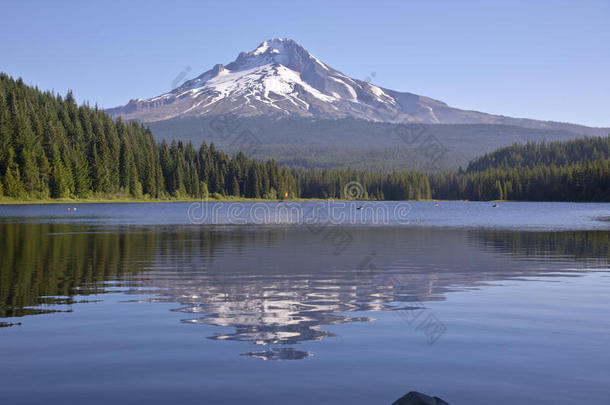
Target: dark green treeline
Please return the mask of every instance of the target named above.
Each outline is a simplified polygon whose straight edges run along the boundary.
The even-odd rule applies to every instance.
[[[273,191],[286,190],[294,194],[296,190],[294,179],[288,170],[271,161],[263,163],[250,160],[242,154],[231,157],[204,144],[196,151],[191,144],[174,143],[170,145],[156,143],[148,129],[134,122],[124,123],[120,120],[114,121],[102,110],[85,106],[77,106],[71,93],[64,98],[26,86],[21,80],[15,81],[3,74],[0,81],[0,195],[18,198],[48,198],[106,196],[124,195],[134,197],[147,196],[151,198],[176,197],[199,197],[211,193],[252,197],[273,197]]]
[[[78,198],[120,196],[142,198],[229,196],[276,199],[288,192],[291,197],[344,198],[343,184],[356,180],[366,183],[373,198],[430,198],[430,192],[427,179],[423,174],[403,174],[385,175],[348,171],[291,171],[272,160],[264,162],[251,160],[241,153],[231,157],[204,143],[196,150],[191,143],[156,143],[148,129],[134,122],[124,123],[120,119],[115,122],[102,110],[84,105],[79,107],[70,92],[65,98],[27,86],[23,82],[2,74],[0,80],[0,195],[16,198]]]
[[[429,176],[435,198],[444,199],[495,200],[496,199],[542,201],[610,201],[610,136],[605,137],[590,137],[564,142],[540,143],[530,143],[501,148],[470,163],[465,171]]]
[[[287,192],[291,198],[349,198],[389,200],[448,199],[486,200],[499,199],[577,201],[610,201],[610,173],[608,157],[608,138],[587,138],[578,141],[537,145],[531,144],[501,149],[474,162],[464,171],[434,175],[411,172],[380,173],[347,169],[323,170],[289,170],[272,160],[261,162],[250,159],[241,153],[231,156],[204,143],[197,149],[189,142],[157,143],[148,128],[134,122],[114,121],[102,110],[84,105],[78,106],[70,92],[64,97],[25,85],[21,79],[15,80],[5,74],[0,74],[0,196],[18,199],[71,198],[173,198],[238,197],[272,199],[281,198]],[[362,188],[346,196],[346,186],[351,182],[358,182]]]
[[[119,279],[128,281],[136,279],[142,271],[149,271],[153,265],[163,265],[164,260],[169,260],[173,266],[184,261],[184,267],[192,266],[193,256],[198,257],[197,264],[204,265],[215,259],[216,250],[230,243],[238,245],[261,238],[271,243],[278,237],[273,234],[235,231],[230,233],[219,233],[206,227],[140,228],[133,226],[128,229],[119,227],[112,232],[92,225],[82,225],[54,223],[0,223],[0,318],[12,317],[60,311],[69,311],[71,305],[77,302],[73,297],[105,293],[108,288],[104,281]]]
[[[494,251],[511,254],[515,258],[531,258],[554,257],[560,260],[574,260],[587,262],[590,266],[597,264],[606,268],[610,257],[610,233],[605,231],[571,231],[549,232],[527,232],[478,230],[469,232],[469,238]]]
[[[507,169],[528,167],[532,169],[538,166],[568,166],[576,164],[583,165],[591,161],[597,161],[610,159],[610,136],[608,137],[587,137],[570,141],[543,143],[512,144],[512,146],[500,148],[493,152],[484,155],[468,164],[466,171],[470,173],[494,168]]]
[[[0,317],[8,317],[56,311],[61,309],[53,305],[69,305],[73,303],[72,296],[102,293],[104,288],[98,283],[129,273],[136,273],[140,268],[139,263],[150,254],[149,250],[143,253],[139,249],[143,246],[150,246],[156,242],[156,235],[152,233],[87,232],[90,228],[64,224],[47,224],[1,223],[0,228],[0,257]],[[130,257],[130,261],[126,262],[124,257]]]

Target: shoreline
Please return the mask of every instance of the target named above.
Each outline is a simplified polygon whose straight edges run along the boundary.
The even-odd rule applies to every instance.
[[[130,199],[126,198],[110,199],[97,198],[87,199],[68,199],[22,200],[0,199],[0,206],[5,205],[32,205],[55,204],[98,204],[121,203],[173,203],[196,202],[206,201],[213,202],[277,202],[285,200],[276,200],[249,198],[224,198],[220,199],[212,198],[205,199],[189,198],[163,199]],[[285,201],[330,201],[325,199],[307,199],[290,199]]]
[[[224,198],[206,198],[208,199],[194,198],[148,199],[124,198],[109,199],[101,198],[92,198],[72,199],[68,198],[62,199],[20,199],[0,198],[0,206],[5,205],[32,205],[55,204],[97,204],[120,203],[172,203],[195,202],[207,201],[212,202],[285,202],[320,201],[353,202],[358,202],[362,203],[373,202],[454,202],[458,201],[465,202],[469,202],[469,200],[438,200],[432,199],[410,200],[357,200],[335,199],[313,198],[292,198],[287,200],[237,197],[228,197]],[[496,201],[481,201],[484,202],[509,202],[502,200]]]
[[[334,199],[312,198],[297,198],[285,200],[275,200],[239,197],[228,197],[226,198],[209,198],[204,200],[193,198],[159,199],[132,199],[128,198],[106,199],[102,198],[80,199],[38,199],[32,200],[4,199],[0,198],[0,206],[19,205],[71,204],[98,204],[159,203],[173,203],[200,202],[204,201],[209,202],[296,202],[319,201],[352,202],[368,203],[369,202],[436,202],[440,203],[447,202],[469,202],[492,203],[534,202],[549,203],[549,202],[566,203],[605,203],[596,201],[529,201],[507,200],[474,201],[466,200],[436,200],[432,199],[418,200],[354,200]]]

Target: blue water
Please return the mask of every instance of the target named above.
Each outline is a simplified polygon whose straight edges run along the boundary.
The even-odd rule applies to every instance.
[[[305,225],[322,223],[349,226],[408,226],[478,228],[497,228],[527,230],[608,230],[610,217],[610,203],[550,203],[504,202],[496,204],[488,202],[440,202],[436,207],[434,202],[331,202],[327,201],[287,202],[206,202],[164,203],[81,204],[0,205],[0,218],[7,222],[15,218],[21,221],[98,224],[103,225],[174,225],[178,224],[219,225]]]
[[[610,204],[534,203],[484,203],[450,202],[416,202],[397,214],[396,203],[381,203],[372,210],[360,203],[328,205],[316,212],[308,201],[292,212],[276,208],[281,204],[219,203],[205,215],[194,215],[192,203],[0,206],[0,315],[0,380],[3,403],[12,404],[133,404],[286,404],[388,404],[412,389],[438,396],[452,404],[509,404],[534,402],[544,404],[606,403],[610,393],[610,275],[608,261],[610,254]]]

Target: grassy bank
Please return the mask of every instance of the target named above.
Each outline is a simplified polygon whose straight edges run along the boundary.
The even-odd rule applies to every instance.
[[[83,198],[73,199],[69,198],[51,199],[17,199],[5,197],[0,198],[0,205],[46,204],[86,204],[121,203],[167,203],[190,202],[197,202],[203,200],[196,198],[177,198],[157,199],[143,198],[139,199],[135,198],[124,198],[120,197],[114,198],[104,198],[100,197],[92,198]],[[280,200],[259,199],[228,196],[229,197],[215,198],[210,197],[204,201],[219,201],[242,202],[271,202]],[[303,199],[295,198],[286,201],[326,201],[323,199]]]

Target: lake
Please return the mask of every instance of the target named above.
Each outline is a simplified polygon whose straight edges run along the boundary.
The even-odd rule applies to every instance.
[[[610,204],[534,203],[418,202],[246,202],[8,205],[0,206],[0,382],[3,404],[243,404],[389,404],[412,389],[437,396],[453,404],[546,404],[607,403],[610,389]]]

